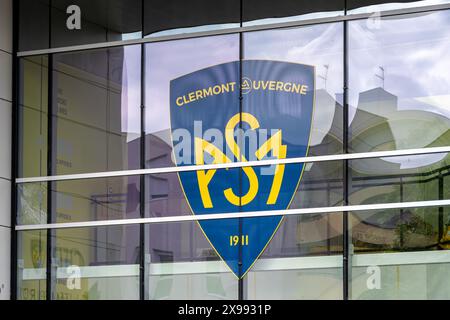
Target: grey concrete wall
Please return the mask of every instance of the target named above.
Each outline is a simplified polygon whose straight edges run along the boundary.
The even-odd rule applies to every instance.
[[[12,22],[13,18],[12,5],[12,0],[0,0],[0,300],[6,300],[10,298],[10,267],[11,219],[11,204],[10,200],[11,188],[11,163],[12,101],[12,53],[13,49],[12,40]]]

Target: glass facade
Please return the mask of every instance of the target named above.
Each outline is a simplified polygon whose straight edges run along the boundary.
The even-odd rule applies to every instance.
[[[191,1],[70,1],[19,1],[19,41],[17,119],[17,180],[15,196],[17,250],[16,299],[25,300],[191,299],[196,300],[223,299],[449,299],[450,228],[448,151],[426,151],[450,146],[448,51],[450,43],[450,7],[447,1],[277,1]],[[71,3],[81,8],[82,30],[72,31],[64,28]],[[39,19],[28,19],[39,11]]]

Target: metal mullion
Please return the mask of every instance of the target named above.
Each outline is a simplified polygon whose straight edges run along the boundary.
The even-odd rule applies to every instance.
[[[19,35],[19,26],[18,22],[19,18],[19,5],[18,1],[13,1],[13,49],[12,47],[13,54],[12,59],[13,63],[12,72],[12,135],[11,134],[12,139],[11,150],[12,154],[11,159],[11,237],[11,253],[10,286],[11,290],[10,295],[10,300],[18,300],[18,281],[17,258],[18,260],[17,232],[15,229],[17,223],[18,193],[17,186],[14,180],[18,177],[19,169],[19,149],[18,145],[19,141],[19,72],[20,68],[19,63],[19,59],[17,56]]]
[[[47,95],[47,173],[52,175],[53,169],[53,130],[54,125],[53,120],[53,67],[54,69],[53,53],[48,56],[48,71],[47,84],[48,82]],[[51,300],[52,296],[52,234],[53,230],[49,229],[47,230],[46,257],[46,300]],[[52,216],[52,181],[47,181],[47,223],[53,223]]]
[[[344,83],[343,92],[343,142],[344,154],[349,154],[349,124],[348,91],[348,24],[346,20],[343,23],[343,85]],[[343,224],[342,228],[343,244],[343,275],[343,300],[349,300],[350,284],[350,271],[351,267],[350,258],[350,247],[349,216],[349,211],[343,211]],[[351,179],[350,176],[349,160],[344,160],[343,166],[343,178],[344,182],[343,187],[343,198],[344,206],[348,206],[349,202],[350,186]],[[345,1],[345,10],[347,10],[347,1]]]
[[[145,169],[146,142],[145,127],[145,65],[146,61],[145,56],[145,46],[143,43],[141,46],[141,104],[140,108],[141,114],[141,130],[140,153],[140,168]],[[139,276],[140,300],[145,300],[145,278],[146,280],[145,274],[146,270],[145,265],[145,256],[146,252],[145,239],[145,225],[141,223],[140,228],[140,251],[139,249],[140,257],[140,271]],[[145,175],[140,175],[140,195],[139,199],[140,205],[140,217],[145,219]]]
[[[243,128],[242,124],[243,102],[242,82],[243,74],[243,67],[244,51],[243,34],[241,31],[239,34],[239,110],[240,118],[239,127],[240,131],[239,134],[242,135],[242,130]],[[239,249],[238,247],[238,270],[239,275],[238,286],[238,300],[244,300],[244,282],[241,277],[242,273],[243,257],[242,239],[243,229],[243,222],[242,218],[239,218],[238,223]],[[240,168],[238,172],[239,176],[238,180],[239,188],[239,212],[242,212],[242,168]],[[243,0],[241,0],[240,5],[240,25],[242,28],[243,6]],[[243,144],[244,137],[242,136],[240,138],[240,143]],[[240,147],[242,151],[240,152],[245,152],[242,144]],[[242,157],[237,161],[242,162]]]

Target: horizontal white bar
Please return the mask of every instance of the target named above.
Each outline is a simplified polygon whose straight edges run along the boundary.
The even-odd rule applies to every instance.
[[[378,210],[414,208],[435,207],[439,207],[450,206],[450,200],[435,200],[431,201],[422,201],[412,202],[357,205],[311,208],[299,209],[278,210],[226,213],[208,214],[198,215],[175,216],[150,218],[130,219],[110,220],[47,224],[25,225],[16,226],[14,230],[21,231],[25,231],[49,229],[66,229],[71,228],[94,227],[145,224],[170,223],[196,221],[214,220],[238,218],[250,218],[276,216],[305,215],[306,214],[325,214],[345,212],[367,211]]]
[[[445,263],[450,263],[450,250],[437,250],[435,251],[404,252],[387,253],[381,254],[357,254],[352,257],[353,266],[356,267],[372,266],[407,265],[428,264]]]
[[[46,268],[35,268],[37,269],[29,268],[25,268],[27,269],[19,270],[19,276],[22,281],[41,280],[45,280],[46,278]]]
[[[357,254],[352,256],[352,267],[383,266],[423,265],[428,264],[450,263],[450,251],[443,250],[441,251],[428,251],[406,252],[363,254]],[[343,263],[343,259],[342,255],[334,255],[330,256],[301,257],[285,258],[275,258],[259,259],[250,272],[298,270],[326,269],[335,268],[342,268]],[[230,272],[223,261],[203,261],[201,262],[152,263],[149,264],[149,276],[177,275],[220,273],[226,273]],[[81,278],[102,278],[125,277],[134,277],[139,276],[139,265],[118,265],[114,266],[90,266],[80,267],[80,272]],[[46,268],[38,269],[22,269],[22,280],[44,280],[46,277]],[[57,279],[66,279],[69,275],[66,268],[57,268]]]
[[[80,278],[102,278],[125,277],[132,277],[139,276],[139,271],[140,267],[137,263],[133,265],[121,265],[99,266],[86,266],[80,267]],[[74,273],[69,272],[68,268],[56,268],[57,279],[66,279],[70,276],[73,276]],[[73,267],[71,271],[73,272]]]
[[[87,173],[82,174],[62,175],[41,177],[19,178],[15,179],[17,184],[46,182],[106,178],[154,174],[173,173],[194,171],[207,170],[213,170],[264,166],[282,164],[315,163],[331,161],[357,160],[361,159],[380,158],[404,156],[412,156],[428,154],[445,153],[450,153],[450,146],[441,147],[414,149],[399,150],[344,154],[320,156],[305,157],[282,159],[274,159],[258,161],[224,163],[220,164],[198,165],[145,169]]]
[[[308,25],[335,22],[341,22],[369,18],[373,16],[375,12],[365,13],[345,15],[330,17],[309,19],[279,23],[275,23],[247,26],[237,28],[221,29],[199,32],[185,33],[156,37],[151,37],[132,40],[126,40],[73,46],[47,49],[27,51],[18,52],[16,56],[20,57],[76,51],[122,46],[174,40],[194,38],[230,34],[244,32],[259,31],[273,29],[292,27],[298,27]],[[450,4],[445,4],[432,5],[419,7],[390,10],[377,12],[377,16],[384,17],[404,14],[419,13],[431,11],[450,9]]]

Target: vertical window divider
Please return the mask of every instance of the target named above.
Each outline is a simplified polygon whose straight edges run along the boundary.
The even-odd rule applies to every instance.
[[[240,134],[242,134],[242,124],[243,102],[242,81],[243,73],[243,69],[242,65],[244,56],[243,39],[243,32],[239,32],[239,108],[240,120],[239,124]],[[238,300],[244,300],[244,279],[240,276],[242,275],[243,255],[243,250],[241,241],[239,241],[238,265],[239,269],[238,292]],[[239,212],[243,211],[242,210],[242,168],[239,168],[238,183],[239,181]],[[239,218],[239,224],[238,229],[239,239],[243,238],[242,237],[243,229],[243,222],[242,218]],[[240,28],[243,24],[243,0],[240,0]],[[241,137],[239,142],[243,143],[243,137]],[[239,161],[243,161],[240,158]],[[241,148],[242,151],[242,145]]]
[[[52,170],[53,164],[53,154],[54,156],[53,147],[53,92],[53,54],[48,54],[48,92],[47,101],[48,105],[47,116],[48,120],[47,127],[47,174],[52,175],[54,170]],[[52,296],[52,278],[53,274],[52,269],[52,229],[48,229],[47,232],[46,272],[46,300],[51,300]],[[47,223],[52,224],[52,183],[50,180],[47,184]]]
[[[17,261],[18,257],[17,236],[18,233],[15,229],[17,222],[17,199],[18,199],[16,179],[18,177],[19,167],[19,149],[18,145],[19,139],[19,64],[20,57],[19,59],[17,55],[18,50],[19,30],[19,1],[12,1],[13,11],[13,48],[12,59],[13,63],[12,72],[12,120],[11,167],[11,253],[10,286],[11,290],[10,295],[10,300],[18,300],[18,284]]]
[[[140,64],[141,72],[141,79],[140,83],[141,87],[141,104],[140,108],[141,122],[140,124],[141,128],[140,151],[140,168],[145,169],[146,144],[145,129],[145,44],[141,44],[141,66]],[[140,249],[139,251],[140,255],[139,290],[139,294],[140,300],[146,300],[146,287],[145,282],[146,277],[145,274],[146,270],[145,265],[145,224],[140,224],[140,236],[139,234],[140,242]],[[140,206],[140,217],[145,219],[145,175],[140,175],[140,196],[139,200]]]
[[[343,71],[344,90],[343,95],[343,145],[345,154],[349,154],[349,125],[348,88],[348,21],[343,21],[343,66],[344,66]],[[343,214],[343,224],[342,228],[343,236],[343,300],[350,300],[350,283],[351,263],[349,223],[349,212],[345,211]],[[344,182],[343,186],[344,206],[349,205],[349,185],[350,181],[349,164],[349,160],[344,160],[343,177]],[[344,15],[347,15],[347,0],[344,0]]]

